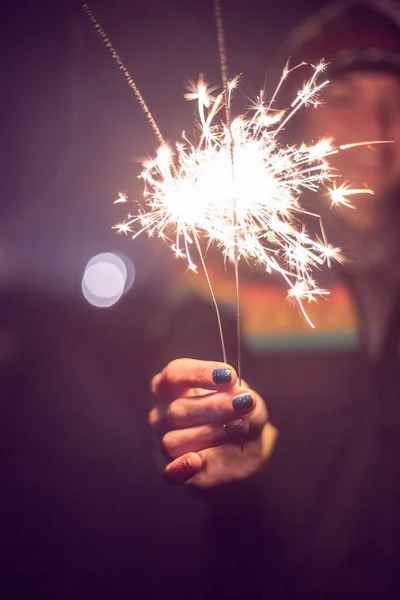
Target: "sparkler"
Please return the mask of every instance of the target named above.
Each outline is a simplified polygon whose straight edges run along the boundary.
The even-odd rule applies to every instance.
[[[318,105],[318,93],[328,82],[319,80],[326,66],[323,61],[312,67],[311,77],[298,92],[288,110],[276,111],[274,102],[284,81],[294,69],[285,68],[272,100],[266,101],[262,92],[247,114],[231,119],[233,93],[238,84],[238,77],[228,81],[226,56],[219,0],[214,0],[223,84],[222,92],[214,96],[215,88],[209,87],[202,74],[196,83],[191,82],[185,98],[198,101],[200,134],[197,141],[191,141],[182,133],[182,139],[173,149],[167,146],[158,127],[134,81],[88,6],[84,5],[85,11],[130,85],[161,144],[155,158],[147,161],[141,174],[144,185],[144,205],[136,215],[129,215],[126,221],[116,226],[119,232],[133,232],[133,239],[144,232],[169,242],[176,256],[185,258],[191,271],[197,270],[193,249],[198,253],[216,309],[224,360],[226,355],[219,311],[207,270],[202,247],[215,244],[226,258],[234,261],[237,295],[238,373],[240,379],[240,324],[238,262],[244,260],[262,266],[268,272],[278,272],[288,284],[290,298],[296,301],[312,327],[303,303],[329,294],[328,290],[320,289],[313,277],[313,270],[340,258],[340,250],[327,243],[321,224],[321,237],[311,236],[306,229],[305,217],[319,220],[319,216],[305,211],[301,205],[301,194],[306,190],[313,192],[325,189],[333,204],[350,205],[349,197],[355,193],[374,194],[370,189],[354,190],[336,184],[336,174],[326,161],[328,157],[351,146],[333,147],[330,140],[324,139],[315,144],[285,145],[280,142],[280,135],[291,118],[305,105]],[[225,109],[225,120],[217,118],[221,109]],[[126,196],[120,192],[117,202],[126,201]],[[367,145],[372,142],[351,145]]]
[[[289,112],[278,112],[260,96],[255,104],[253,115],[236,117],[228,127],[224,122],[216,122],[216,115],[223,104],[225,91],[213,98],[202,76],[198,80],[197,92],[191,91],[186,97],[198,100],[201,125],[200,138],[196,145],[185,137],[173,150],[164,145],[159,148],[156,158],[147,162],[141,175],[145,185],[145,207],[117,227],[119,231],[133,232],[135,237],[144,232],[170,241],[175,254],[186,259],[191,270],[197,271],[192,249],[205,240],[218,246],[223,254],[231,260],[242,259],[264,266],[268,272],[278,271],[288,283],[290,297],[296,299],[307,319],[303,304],[329,292],[319,289],[312,276],[312,269],[341,258],[339,251],[328,244],[321,230],[321,240],[308,235],[304,222],[305,215],[320,219],[302,209],[300,202],[302,190],[316,191],[326,186],[334,204],[349,204],[349,197],[355,193],[374,193],[368,189],[354,190],[334,185],[335,172],[328,166],[325,158],[345,148],[333,148],[328,139],[313,145],[283,146],[279,144],[279,135],[287,122],[302,105],[317,101],[318,93],[328,82],[318,83],[318,76],[324,70],[324,62],[314,67],[312,78],[297,95]],[[238,83],[235,79],[228,83],[230,95]],[[289,73],[288,68],[283,74],[280,86]],[[233,197],[235,201],[233,220],[232,207]]]

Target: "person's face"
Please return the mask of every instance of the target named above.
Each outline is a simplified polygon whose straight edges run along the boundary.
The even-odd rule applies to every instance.
[[[355,72],[333,81],[323,90],[322,105],[315,109],[307,109],[304,124],[306,128],[304,135],[315,143],[323,137],[330,137],[336,145],[384,140],[394,143],[370,145],[341,151],[329,159],[330,165],[337,170],[349,186],[359,189],[367,187],[376,192],[374,196],[365,194],[350,197],[357,210],[346,209],[342,210],[342,216],[354,226],[361,229],[369,229],[380,223],[382,200],[386,192],[400,184],[400,78],[390,74]]]

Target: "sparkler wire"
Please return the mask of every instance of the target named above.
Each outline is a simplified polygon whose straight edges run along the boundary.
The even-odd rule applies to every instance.
[[[231,127],[232,122],[231,118],[230,95],[228,76],[228,68],[225,33],[223,21],[221,4],[220,0],[213,0],[214,4],[214,12],[216,24],[220,63],[221,75],[225,98],[225,105],[226,125],[230,135],[229,144],[229,150],[232,173],[232,179],[234,182],[235,173],[234,150],[234,142]],[[240,302],[239,267],[238,241],[237,230],[238,226],[237,219],[237,200],[233,194],[232,203],[232,223],[234,232],[233,247],[233,259],[235,282],[236,306],[236,330],[237,352],[237,372],[239,385],[241,385],[241,325]]]
[[[223,362],[226,363],[227,361],[226,350],[221,319],[218,305],[214,291],[211,282],[208,271],[198,238],[198,236],[195,230],[193,230],[193,235],[195,243],[197,249],[204,272],[210,293],[215,308],[217,319],[222,351]]]
[[[83,12],[88,16],[96,32],[98,33],[109,52],[123,74],[129,86],[133,92],[154,132],[160,143],[164,145],[165,141],[163,136],[154,118],[134,80],[125,66],[122,60],[112,44],[106,33],[93,13],[88,5],[83,3],[82,8]]]
[[[220,0],[213,0],[214,4],[214,13],[217,31],[217,36],[219,52],[220,62],[221,78],[223,87],[226,91],[228,88],[228,68],[225,35],[224,27],[222,17],[222,12]],[[229,104],[230,103],[226,102],[225,109],[227,112],[227,122],[230,122],[229,108]]]
[[[132,90],[142,110],[150,124],[157,138],[162,145],[165,145],[165,140],[154,118],[134,80],[114,47],[106,33],[90,8],[88,4],[82,4],[82,11],[88,16],[95,30],[101,38],[109,52],[123,74],[129,86]],[[193,235],[212,300],[215,308],[221,344],[223,363],[227,362],[226,350],[220,313],[218,305],[198,238],[196,231],[194,230]],[[220,9],[217,17],[217,8],[218,0],[215,0],[216,12],[216,17],[218,25],[218,38],[221,56],[221,68],[224,85],[227,85],[227,65],[226,54],[224,48],[224,38],[223,25],[221,17]],[[227,115],[230,119],[229,112],[229,108],[227,103]],[[174,173],[176,174],[175,164],[173,166]]]

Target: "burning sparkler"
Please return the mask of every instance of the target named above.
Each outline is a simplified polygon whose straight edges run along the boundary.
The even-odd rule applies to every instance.
[[[289,295],[297,300],[304,313],[303,302],[328,293],[318,287],[312,276],[312,269],[340,258],[339,251],[328,244],[321,233],[321,239],[316,239],[308,234],[302,217],[306,214],[299,201],[303,190],[315,191],[330,185],[331,202],[349,204],[348,197],[356,191],[333,185],[334,173],[324,159],[336,151],[326,139],[314,145],[287,146],[279,144],[279,135],[286,123],[301,106],[318,100],[318,93],[327,82],[319,83],[318,76],[324,69],[324,62],[314,67],[312,77],[298,94],[288,112],[278,112],[260,96],[251,115],[238,117],[228,126],[223,122],[216,122],[216,116],[224,101],[225,91],[214,98],[202,75],[186,97],[198,101],[200,117],[200,137],[197,144],[190,142],[185,135],[173,150],[163,144],[159,149],[156,158],[147,162],[141,175],[145,185],[145,206],[139,212],[117,227],[120,231],[133,232],[135,238],[143,232],[169,240],[175,254],[186,259],[190,269],[196,270],[192,247],[198,248],[197,241],[216,244],[225,256],[233,260],[235,251],[239,258],[264,266],[268,272],[278,271],[289,284]],[[229,97],[237,84],[237,79],[228,83]],[[289,75],[289,70],[285,70],[281,82]],[[370,189],[356,192],[371,193]],[[233,219],[232,198],[235,202]]]
[[[347,147],[333,148],[330,140],[324,139],[315,144],[285,145],[280,142],[280,134],[292,117],[304,106],[319,104],[318,93],[329,82],[320,80],[325,67],[324,61],[312,67],[311,77],[298,92],[288,110],[276,111],[274,102],[284,81],[293,69],[285,68],[275,93],[268,103],[261,94],[248,114],[231,119],[232,96],[239,79],[228,80],[219,0],[214,0],[215,4],[223,84],[222,92],[214,96],[215,88],[209,87],[202,74],[196,83],[191,82],[185,98],[198,101],[200,134],[196,142],[189,140],[184,133],[181,141],[172,148],[167,146],[139,90],[100,25],[86,5],[84,9],[129,83],[161,144],[155,157],[146,163],[141,174],[145,187],[143,208],[116,227],[120,232],[132,232],[134,238],[145,232],[150,236],[155,235],[169,242],[175,255],[186,259],[190,269],[197,270],[193,249],[197,252],[205,272],[217,313],[224,358],[226,363],[224,344],[218,309],[208,275],[202,245],[215,244],[225,256],[234,262],[237,283],[238,373],[240,379],[240,340],[238,262],[242,259],[263,266],[267,271],[280,273],[289,286],[289,298],[295,299],[309,322],[304,304],[330,292],[319,288],[312,275],[313,270],[340,258],[340,251],[327,243],[321,226],[321,238],[311,236],[306,230],[305,217],[319,219],[318,215],[307,213],[301,206],[301,193],[306,190],[315,192],[324,188],[334,204],[350,205],[349,197],[356,193],[374,193],[369,189],[353,190],[335,184],[336,174],[329,166],[325,158]],[[126,201],[126,196],[120,192],[117,202]],[[225,109],[225,119],[219,119],[220,109]]]

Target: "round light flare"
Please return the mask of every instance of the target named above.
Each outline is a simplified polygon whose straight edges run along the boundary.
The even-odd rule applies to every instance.
[[[86,300],[95,307],[106,308],[115,304],[132,285],[135,277],[135,272],[133,264],[127,257],[109,252],[99,254],[95,256],[87,263],[82,280],[82,291]]]

